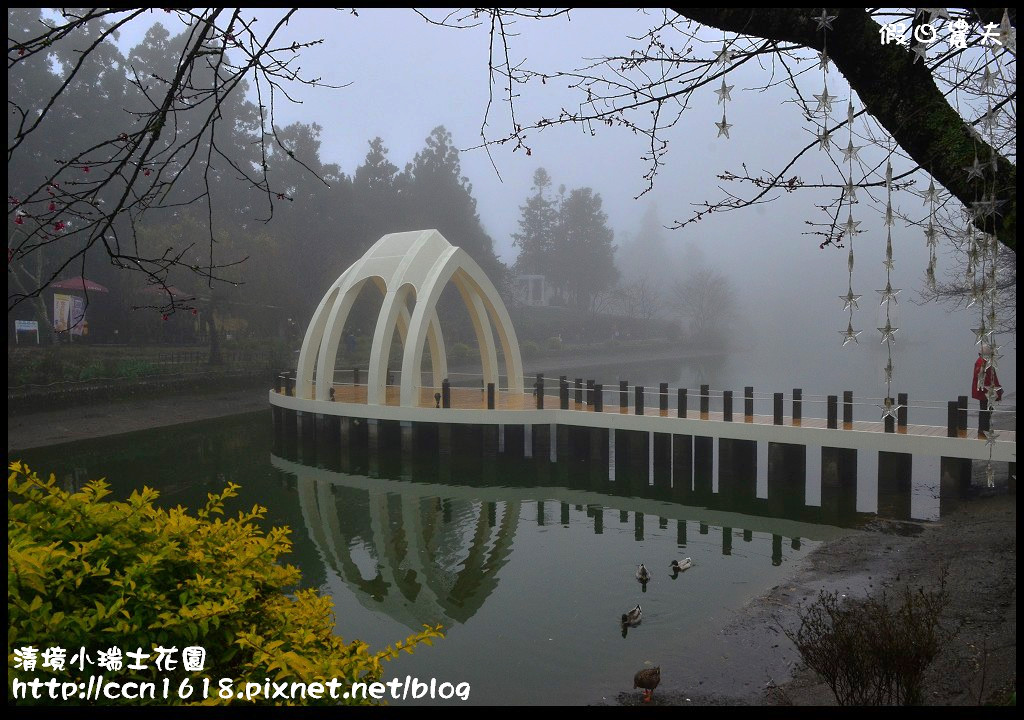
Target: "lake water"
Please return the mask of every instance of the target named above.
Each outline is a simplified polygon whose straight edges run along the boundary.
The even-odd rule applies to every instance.
[[[719,633],[746,603],[784,580],[795,562],[826,540],[854,530],[846,528],[888,503],[877,495],[877,465],[860,462],[855,512],[834,516],[829,523],[806,521],[821,517],[820,450],[808,449],[806,486],[799,488],[798,508],[784,498],[781,513],[768,504],[766,477],[759,461],[757,499],[738,512],[714,496],[703,506],[680,504],[645,479],[609,476],[608,469],[499,457],[491,463],[427,460],[408,463],[354,453],[344,472],[314,465],[304,449],[274,448],[269,411],[17,453],[35,470],[54,473],[67,489],[104,476],[120,498],[144,483],[160,490],[162,503],[196,508],[229,480],[242,486],[235,507],[267,506],[267,524],[292,527],[294,551],[286,560],[301,568],[304,584],[329,593],[335,601],[339,634],[379,647],[405,637],[426,623],[444,625],[447,637],[389,664],[388,676],[471,683],[471,704],[587,704],[613,700],[621,692],[631,692],[633,673],[651,664],[662,666],[662,689],[730,693],[764,685],[763,667],[738,668],[722,655]],[[935,489],[939,468],[915,462],[916,484],[904,516],[933,519],[939,515]],[[644,611],[642,624],[623,633],[619,617],[639,603]],[[654,576],[645,589],[633,577],[638,563],[645,563]],[[670,561],[691,557],[694,567],[672,579]]]

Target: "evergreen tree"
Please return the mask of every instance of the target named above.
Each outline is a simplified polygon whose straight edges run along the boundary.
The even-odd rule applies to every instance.
[[[618,282],[619,274],[614,262],[613,232],[607,225],[607,215],[603,212],[601,197],[589,188],[580,188],[571,191],[560,203],[550,275],[558,287],[562,289],[568,304],[579,309],[591,310],[595,295],[614,286]]]
[[[550,176],[544,168],[537,168],[533,178],[533,193],[520,208],[521,214],[518,233],[513,234],[513,245],[519,248],[515,269],[522,274],[535,274],[546,275],[550,270],[551,253],[554,247],[554,238],[558,217],[558,212],[555,200],[548,197],[547,193],[552,183]]]

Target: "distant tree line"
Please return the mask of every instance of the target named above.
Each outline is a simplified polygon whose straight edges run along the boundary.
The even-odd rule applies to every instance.
[[[290,334],[295,341],[326,288],[382,234],[433,227],[468,252],[500,287],[506,273],[482,224],[450,132],[438,125],[427,137],[423,148],[401,170],[391,161],[382,138],[371,138],[365,160],[349,174],[321,157],[321,126],[299,122],[262,133],[271,103],[262,94],[255,103],[245,91],[218,96],[212,113],[165,113],[168,125],[147,131],[151,161],[125,171],[74,160],[109,136],[112,128],[123,128],[124,143],[139,131],[132,123],[154,105],[191,42],[188,31],[174,37],[158,23],[125,55],[96,28],[97,49],[83,55],[69,42],[57,41],[20,64],[16,74],[9,73],[9,106],[34,108],[41,98],[56,97],[40,130],[26,135],[15,111],[9,114],[8,147],[17,146],[8,163],[9,223],[8,316],[38,320],[44,333],[51,327],[48,286],[52,281],[81,275],[110,289],[109,294],[89,296],[94,319],[102,306],[110,326],[122,329],[118,339],[138,341],[152,336],[137,330],[142,325],[174,324],[193,315],[212,344],[211,360],[215,360],[224,318],[244,316],[247,334],[263,337]],[[124,172],[160,175],[159,196],[115,217],[103,243],[82,243],[93,231],[90,209],[121,201],[121,194],[136,191],[124,181]],[[207,91],[224,80],[219,66],[197,62],[173,103],[184,111],[215,100]],[[11,38],[37,33],[44,10],[18,7],[8,12]],[[76,181],[52,184],[41,200],[37,191],[56,163],[69,163]],[[152,264],[141,273],[135,258],[164,258],[162,282],[155,282]],[[353,324],[371,331],[370,303],[354,308]],[[254,179],[258,176],[276,178],[273,188]],[[156,312],[131,313],[140,306]]]

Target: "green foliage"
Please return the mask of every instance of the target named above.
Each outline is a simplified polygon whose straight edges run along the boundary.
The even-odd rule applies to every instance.
[[[939,621],[947,599],[944,575],[938,589],[933,591],[903,589],[901,595],[891,601],[886,594],[861,600],[841,599],[838,593],[821,591],[816,602],[801,610],[799,629],[785,632],[796,646],[805,664],[820,675],[832,690],[839,705],[912,705],[921,703],[925,671],[938,654],[943,632]]]
[[[148,671],[123,670],[117,680],[157,681],[169,676],[173,688],[189,677],[193,686],[208,676],[213,690],[207,704],[222,702],[216,692],[218,678],[234,678],[235,682],[306,682],[336,680],[343,684],[381,679],[382,663],[442,635],[440,626],[425,630],[376,653],[359,641],[347,642],[335,634],[332,600],[312,589],[286,594],[300,579],[297,568],[277,562],[291,548],[288,528],[273,528],[264,533],[256,523],[267,511],[258,505],[232,519],[222,518],[225,499],[237,496],[237,485],[229,484],[221,494],[208,494],[208,503],[193,516],[180,506],[166,511],[153,505],[159,493],[146,486],[123,502],[104,499],[110,493],[104,480],[92,481],[73,494],[58,488],[52,475],[45,481],[19,462],[13,462],[8,479],[8,629],[9,685],[16,678],[82,682],[96,668],[31,671],[14,670],[13,650],[24,646],[86,648],[95,660],[95,652],[116,646],[125,650],[197,646],[207,649],[206,673],[158,672],[150,658]],[[172,692],[166,703],[183,702]]]
[[[115,369],[116,376],[132,379],[149,375],[156,374],[158,371],[157,367],[150,362],[143,360],[133,358],[119,361]]]

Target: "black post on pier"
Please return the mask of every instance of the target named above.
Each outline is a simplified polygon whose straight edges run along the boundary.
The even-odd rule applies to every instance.
[[[359,368],[353,368],[352,372],[353,374],[353,385],[360,385],[360,372]]]
[[[723,392],[723,420],[731,422],[733,419],[732,403],[733,401],[733,393],[730,389]]]
[[[783,393],[773,393],[773,423],[776,425],[783,425]]]
[[[568,409],[569,397],[569,392],[568,383],[565,376],[561,376],[559,383],[559,393],[560,409],[564,410]]]
[[[802,389],[798,388],[793,388],[792,407],[792,424],[799,424],[802,420]]]
[[[536,409],[544,409],[544,375],[537,373],[535,381]]]
[[[628,408],[628,380],[620,380],[619,383],[620,405],[620,412],[625,412]]]
[[[968,396],[962,395],[958,397],[957,403],[958,409],[958,428],[960,437],[965,437],[968,424],[967,420],[968,414]]]
[[[594,403],[594,391],[595,381],[591,379],[586,381],[586,386],[585,403],[588,408],[592,408]]]
[[[634,394],[635,396],[634,402],[635,414],[640,415],[644,415],[644,386],[636,385]]]
[[[752,422],[754,410],[753,387],[752,386],[745,386],[744,391],[744,419],[748,422]]]
[[[700,387],[700,414],[705,415],[709,414],[710,394],[709,385],[703,383]]]
[[[593,391],[593,404],[595,412],[603,412],[603,384],[594,384]]]
[[[853,421],[853,395],[852,391],[844,391],[843,396],[843,421],[844,425],[850,425]]]
[[[895,433],[895,419],[891,414],[886,414],[883,421],[884,427],[884,432],[889,433]],[[891,397],[885,397],[884,404],[889,408],[893,407],[894,399]]]
[[[451,408],[450,386],[450,382],[448,378],[445,378],[442,382],[442,408]]]
[[[487,383],[487,409],[495,409],[495,383]]]
[[[677,391],[677,417],[683,418],[687,417],[687,388],[679,388]]]
[[[830,429],[837,429],[838,407],[838,396],[834,395],[827,395],[827,427]]]
[[[661,414],[666,415],[668,411],[668,383],[659,383],[659,410]]]
[[[899,428],[902,428],[901,432],[905,432],[908,422],[908,393],[898,393],[897,398],[897,402],[899,406],[897,413],[897,424]]]
[[[576,378],[574,383],[575,397],[575,402],[578,406],[582,406],[583,400],[583,378]]]

